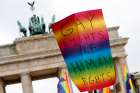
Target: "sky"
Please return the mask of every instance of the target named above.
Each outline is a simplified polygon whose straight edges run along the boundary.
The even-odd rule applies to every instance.
[[[129,37],[129,41],[125,48],[128,55],[127,57],[127,61],[130,73],[131,72],[133,72],[140,71],[140,66],[139,59],[140,51],[139,46],[140,48],[139,40],[140,42],[140,35],[139,37],[140,31],[140,11],[139,13],[140,5],[140,1],[138,0],[35,0],[35,6],[36,8],[35,13],[40,16],[44,17],[46,24],[47,24],[52,21],[51,20],[52,15],[55,14],[56,16],[56,21],[58,21],[67,16],[74,13],[87,10],[98,9],[102,9],[106,23],[107,27],[116,26],[120,26],[119,30],[118,31],[121,37]],[[32,14],[27,3],[28,2],[33,1],[31,0],[0,0],[0,45],[11,43],[16,39],[14,38],[20,38],[21,36],[17,25],[16,22],[18,19],[27,29],[28,25],[28,21]],[[21,89],[20,84],[16,84],[18,85],[11,86],[7,86],[7,93],[21,93],[23,92],[19,92]],[[57,93],[53,91],[51,91],[46,92],[42,89],[38,92],[39,89],[34,92],[36,93]],[[56,84],[57,79],[55,78],[53,79],[46,80],[46,83],[55,81]],[[37,83],[34,83],[34,87],[37,87]],[[41,80],[39,83],[40,87],[42,85]],[[16,91],[15,87],[20,90],[17,92]],[[50,85],[48,84],[44,86],[48,86]],[[48,88],[50,90],[49,86]]]

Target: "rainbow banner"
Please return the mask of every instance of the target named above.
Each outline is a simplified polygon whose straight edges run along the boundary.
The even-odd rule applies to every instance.
[[[129,80],[130,88],[129,93],[136,93],[134,86],[134,85],[131,78]]]
[[[58,92],[56,93],[66,93],[66,91],[64,86],[62,82],[63,82],[63,78],[60,78],[58,83],[57,86],[57,90]]]
[[[105,88],[98,90],[97,89],[97,93],[112,93],[111,89],[109,88],[111,87],[105,87]]]
[[[108,33],[103,16],[101,8],[97,10],[93,10],[76,13],[69,16],[58,22],[54,23],[51,27],[57,41],[60,49],[63,56],[71,78],[74,83],[81,92],[86,91],[95,90],[93,89],[98,89],[112,85],[115,81],[115,76],[114,65],[112,61],[112,58],[110,46]]]
[[[72,93],[71,83],[67,74],[67,72],[63,72],[60,76],[59,81],[57,86],[58,90],[58,93]]]
[[[123,66],[122,68],[124,69],[122,71],[125,83],[125,85],[127,93],[129,93],[130,90],[129,77],[128,69],[126,63],[123,63],[122,67]]]
[[[128,93],[136,93],[135,90],[134,85],[131,78],[129,73],[128,72],[128,68],[126,63],[123,63],[122,66],[123,71],[122,69],[122,71],[125,83],[126,91]]]

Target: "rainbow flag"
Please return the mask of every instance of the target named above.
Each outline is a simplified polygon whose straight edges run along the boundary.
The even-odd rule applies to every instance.
[[[128,69],[126,63],[122,63],[124,64],[122,65],[123,67],[123,71],[122,69],[123,73],[122,71],[124,77],[125,85],[127,93],[129,93],[130,90],[129,79]]]
[[[104,88],[96,91],[99,91],[96,93],[112,93],[111,89],[109,88],[111,87],[106,87]]]
[[[54,23],[51,27],[57,41],[60,49],[65,61],[70,76],[72,80],[77,87],[81,92],[86,91],[90,91],[98,89],[112,85],[115,81],[115,76],[114,65],[112,61],[112,58],[110,46],[108,32],[106,27],[101,9],[97,9],[99,10],[92,10],[76,13],[69,16],[58,22]]]
[[[62,82],[64,81],[62,80],[64,79],[60,78],[58,83],[57,86],[58,91],[57,89],[58,93],[66,93],[64,86]]]
[[[129,80],[130,88],[129,93],[136,93],[134,86],[134,85],[131,78]]]
[[[136,93],[134,87],[133,83],[130,76],[129,76],[127,64],[125,63],[124,62],[122,66],[123,70],[122,69],[123,73],[122,71],[123,74],[125,83],[126,91],[128,93]]]
[[[61,74],[59,80],[57,87],[58,89],[58,93],[72,93],[71,83],[68,77],[67,72],[65,72]]]

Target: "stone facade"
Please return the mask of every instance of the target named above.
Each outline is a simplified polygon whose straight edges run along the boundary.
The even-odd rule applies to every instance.
[[[12,44],[0,46],[0,93],[5,93],[5,88],[4,90],[5,85],[20,82],[22,83],[23,91],[23,93],[33,93],[32,86],[32,82],[30,81],[34,80],[52,77],[55,77],[59,75],[58,72],[60,72],[59,69],[65,67],[64,61],[56,41],[52,33],[48,34],[38,35],[34,36],[26,37],[15,39],[14,43]],[[115,64],[121,65],[122,62],[126,62],[125,59],[126,55],[124,47],[126,43],[127,45],[128,39],[127,37],[121,37],[118,35],[118,31],[119,27],[111,27],[107,29],[109,29],[109,33],[111,45],[112,53]],[[125,82],[117,79],[116,84],[120,83],[121,89],[118,93],[126,93],[124,83]],[[116,73],[118,73],[117,70]]]

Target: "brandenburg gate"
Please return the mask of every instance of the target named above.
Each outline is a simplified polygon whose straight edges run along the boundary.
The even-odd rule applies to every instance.
[[[61,73],[65,68],[65,66],[64,61],[58,46],[54,37],[52,33],[47,34],[37,35],[36,35],[28,37],[18,38],[11,44],[5,45],[1,45],[0,48],[0,93],[5,93],[5,86],[7,85],[16,83],[21,82],[22,84],[23,93],[33,93],[32,82],[34,80],[36,80],[54,77],[56,77],[60,75],[57,73]],[[120,37],[118,33],[118,31],[119,27],[117,25],[116,27],[112,27],[108,28],[109,32],[113,58],[116,69],[116,82],[114,86],[114,91],[117,93],[126,93],[125,86],[123,78],[123,75],[118,71],[122,71],[121,65],[123,64],[127,64],[126,62],[126,58],[127,54],[125,52],[124,46],[126,45],[128,41],[128,37]]]

